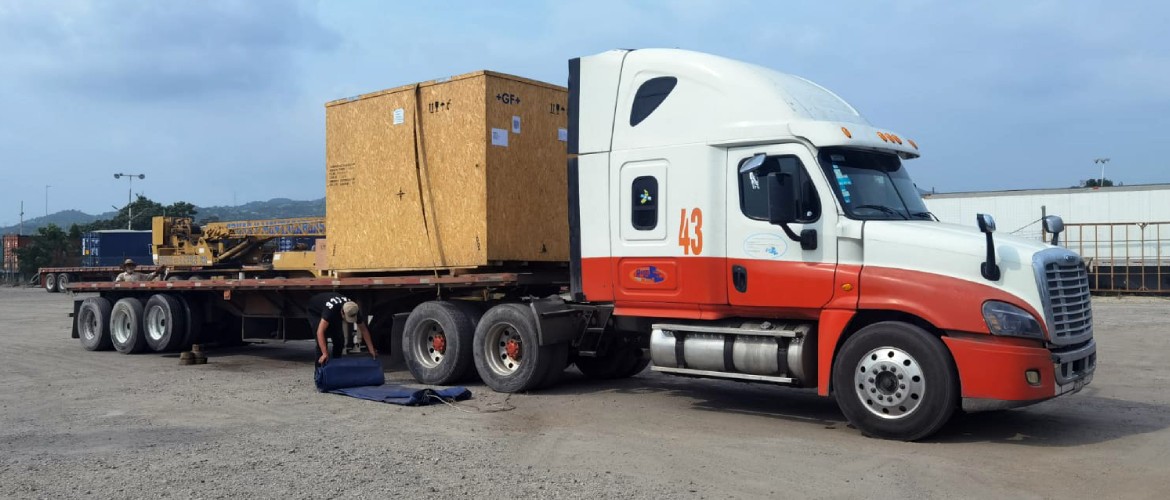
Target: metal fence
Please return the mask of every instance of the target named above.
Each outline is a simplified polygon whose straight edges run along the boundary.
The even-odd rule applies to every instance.
[[[1090,279],[1090,287],[1093,292],[1142,293],[1170,293],[1170,222],[1142,222],[1138,223],[1066,223],[1061,244],[1085,257]]]

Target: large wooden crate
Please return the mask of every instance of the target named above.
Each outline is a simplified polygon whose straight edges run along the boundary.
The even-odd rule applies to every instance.
[[[326,104],[326,192],[329,268],[338,273],[492,266],[501,262],[568,261],[566,162],[567,90],[557,86],[503,74],[483,71],[334,101]]]

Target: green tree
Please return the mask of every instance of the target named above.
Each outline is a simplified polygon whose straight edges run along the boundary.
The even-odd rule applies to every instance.
[[[73,224],[68,233],[53,223],[46,226],[38,228],[38,234],[32,236],[29,245],[16,251],[20,264],[20,274],[33,275],[40,267],[63,267],[79,265],[80,257],[80,228]]]
[[[1084,182],[1083,187],[1091,188],[1098,187],[1110,187],[1114,186],[1114,182],[1108,178],[1102,180],[1100,179],[1089,179]]]
[[[122,229],[127,228],[127,222],[131,215],[130,228],[136,230],[150,230],[152,226],[152,218],[158,216],[185,217],[193,217],[198,213],[195,206],[189,202],[179,201],[165,206],[146,197],[140,195],[130,206],[121,208],[113,218],[96,221],[83,227],[83,231]]]

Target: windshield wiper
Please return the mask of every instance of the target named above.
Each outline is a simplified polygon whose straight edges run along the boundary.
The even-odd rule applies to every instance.
[[[931,212],[926,211],[924,212],[915,212],[911,213],[912,216],[917,217],[922,217],[926,218],[930,220],[939,221],[938,217]]]
[[[867,204],[854,207],[852,208],[857,209],[872,209],[880,211],[887,214],[896,215],[905,220],[908,220],[908,217],[902,213],[890,207],[882,205]]]

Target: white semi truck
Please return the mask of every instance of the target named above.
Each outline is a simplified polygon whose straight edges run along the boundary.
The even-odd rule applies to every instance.
[[[398,345],[414,378],[428,384],[453,384],[473,369],[491,389],[504,392],[528,391],[555,384],[570,363],[590,377],[611,378],[635,375],[650,362],[657,373],[813,388],[822,396],[834,396],[848,420],[866,435],[911,441],[935,433],[957,410],[1024,406],[1076,391],[1091,381],[1097,359],[1085,266],[1074,252],[1041,242],[994,234],[994,220],[983,215],[969,227],[939,223],[928,213],[903,163],[919,156],[918,144],[900,134],[871,125],[846,101],[808,80],[721,57],[680,50],[614,50],[569,61],[568,197],[571,256],[565,274],[527,271],[348,278],[75,285],[72,290],[99,294],[78,302],[74,335],[89,349],[136,345],[135,337],[191,339],[212,330],[239,331],[245,336],[278,328],[287,339],[304,335],[301,304],[314,291],[339,290],[372,311],[371,327],[386,345]],[[143,316],[172,318],[164,324],[142,321]],[[1059,233],[1060,220],[1046,220],[1050,232]]]

